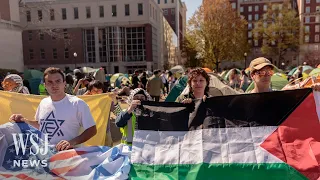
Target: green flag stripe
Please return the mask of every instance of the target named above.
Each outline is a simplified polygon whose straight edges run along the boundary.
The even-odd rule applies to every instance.
[[[221,164],[213,164],[203,163],[201,164],[187,164],[173,165],[175,164],[167,165],[153,165],[137,164],[133,164],[131,168],[130,175],[131,179],[135,180],[146,179],[176,180],[197,180],[195,179],[203,180],[207,180],[211,179],[222,180],[272,180],[307,180],[307,178],[303,175],[287,164],[283,163],[273,163],[247,164],[243,163]]]

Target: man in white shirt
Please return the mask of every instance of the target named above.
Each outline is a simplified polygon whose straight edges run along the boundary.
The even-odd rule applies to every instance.
[[[65,94],[65,86],[66,84],[63,72],[58,68],[49,67],[45,70],[44,74],[45,86],[50,96],[41,101],[36,112],[35,121],[28,120],[20,114],[13,114],[9,119],[18,122],[25,122],[39,129],[43,133],[48,134],[50,144],[56,144],[56,149],[60,151],[69,149],[85,142],[95,135],[97,132],[95,123],[88,106],[84,101],[75,96]],[[79,135],[81,128],[85,129],[83,133]]]

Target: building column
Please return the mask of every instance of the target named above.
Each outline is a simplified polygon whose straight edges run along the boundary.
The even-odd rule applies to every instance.
[[[99,31],[98,27],[94,27],[94,31],[95,43],[95,55],[96,63],[99,63],[100,62],[99,49]]]

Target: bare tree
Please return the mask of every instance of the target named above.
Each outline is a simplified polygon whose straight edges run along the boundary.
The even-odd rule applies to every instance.
[[[58,15],[62,15],[61,14],[60,12],[52,12],[51,9],[53,9],[51,5],[52,5],[52,1],[46,0],[19,0],[19,3],[20,15],[28,16],[27,15],[28,10],[30,12],[34,9],[41,10],[42,15],[37,18],[31,19],[31,21],[27,23],[26,24],[26,25],[22,27],[22,30],[27,30],[29,26],[29,25],[33,25],[39,27],[37,31],[36,31],[38,34],[38,38],[41,34],[46,35],[58,40],[63,41],[66,47],[70,46],[73,37],[69,34],[65,33],[62,28],[54,28],[47,26],[48,20],[43,19],[44,14],[48,16],[46,17],[51,17],[52,13],[54,13]]]
[[[318,51],[307,51],[309,52],[305,53],[304,58],[304,62],[308,63],[306,64],[309,65],[313,67],[318,67],[316,66],[320,64],[320,51],[316,50]]]

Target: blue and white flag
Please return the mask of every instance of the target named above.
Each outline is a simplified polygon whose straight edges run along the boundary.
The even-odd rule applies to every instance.
[[[122,144],[112,148],[103,146],[84,147],[57,152],[55,149],[54,145],[46,144],[46,141],[37,137],[41,137],[41,132],[26,123],[7,123],[0,126],[0,179],[26,179],[30,180],[37,179],[71,179],[75,178],[86,179],[128,179],[128,175],[130,170],[130,157],[131,151],[130,147]]]

